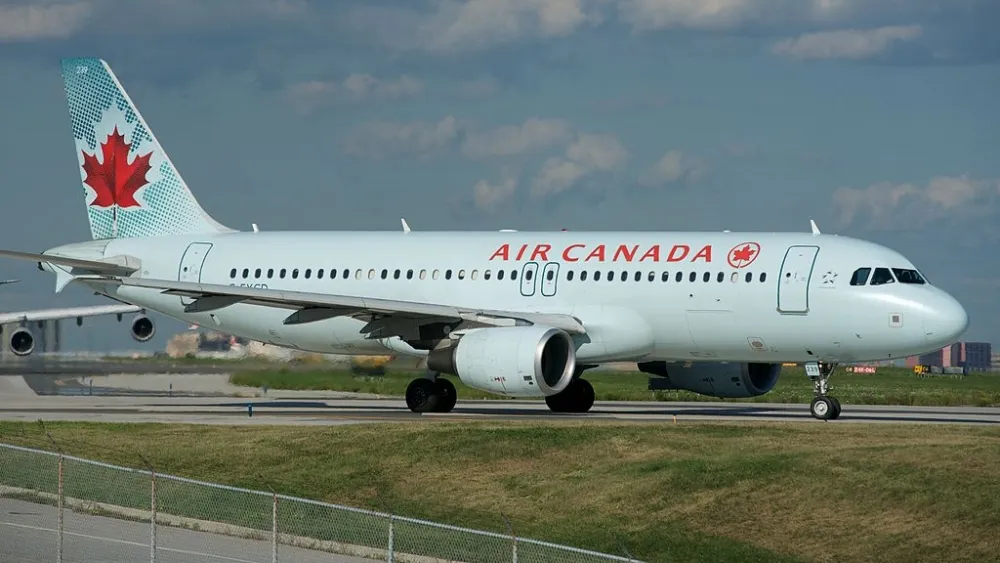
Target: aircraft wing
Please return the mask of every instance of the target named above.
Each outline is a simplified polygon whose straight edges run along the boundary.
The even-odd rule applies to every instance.
[[[569,315],[478,309],[408,301],[306,292],[240,287],[224,285],[135,278],[79,278],[83,283],[110,284],[158,289],[164,293],[192,298],[192,302],[186,306],[186,312],[206,312],[239,303],[292,310],[283,323],[287,325],[308,323],[339,316],[350,316],[370,321],[362,331],[374,338],[384,338],[398,335],[390,323],[381,322],[386,319],[411,320],[419,322],[435,322],[466,321],[473,325],[488,326],[513,326],[517,324],[541,324],[562,329],[571,333],[584,334],[586,330],[580,321]]]
[[[123,304],[119,305],[85,306],[79,307],[44,309],[5,313],[0,313],[0,324],[42,321],[97,316],[112,314],[123,314],[139,312],[143,309],[137,306]]]

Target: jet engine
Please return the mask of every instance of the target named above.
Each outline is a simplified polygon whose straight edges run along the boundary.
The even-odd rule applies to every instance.
[[[145,342],[151,339],[155,333],[155,326],[153,320],[144,315],[137,315],[133,320],[130,329],[130,334],[136,341]]]
[[[30,355],[33,351],[35,346],[34,337],[31,331],[23,326],[12,331],[9,338],[9,345],[11,350],[15,355],[22,356]]]
[[[468,386],[496,394],[519,397],[535,397],[555,395],[565,389],[572,379],[576,365],[576,349],[571,337],[565,332],[555,328],[540,326],[521,326],[473,329],[461,336],[457,343],[445,348],[429,351],[427,362],[428,369],[441,373],[456,375]]]
[[[655,361],[638,364],[640,371],[658,376],[663,379],[650,379],[650,389],[684,390],[718,398],[744,398],[760,396],[769,392],[776,385],[782,364],[767,363],[690,362],[692,363]]]

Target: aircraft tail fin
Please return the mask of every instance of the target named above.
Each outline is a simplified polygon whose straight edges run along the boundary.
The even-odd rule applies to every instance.
[[[76,58],[62,60],[62,72],[91,230],[93,239],[146,237],[159,235],[232,232],[207,214],[197,201],[106,62],[95,58]]]

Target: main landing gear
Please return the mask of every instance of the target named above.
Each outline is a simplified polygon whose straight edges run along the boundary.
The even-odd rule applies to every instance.
[[[816,395],[810,405],[810,411],[813,417],[822,420],[834,420],[840,417],[841,411],[841,405],[838,399],[827,395],[830,389],[828,381],[836,367],[835,363],[809,362],[805,364],[806,374],[814,383],[814,391]]]
[[[575,376],[565,390],[559,393],[549,396],[545,398],[546,403],[552,412],[561,413],[581,413],[588,412],[593,405],[595,398],[595,393],[591,384],[588,381]]]
[[[435,374],[428,377],[417,378],[408,385],[405,396],[406,403],[409,409],[416,413],[427,413],[431,412],[442,413],[450,412],[455,406],[457,401],[457,391],[453,384],[447,379]]]

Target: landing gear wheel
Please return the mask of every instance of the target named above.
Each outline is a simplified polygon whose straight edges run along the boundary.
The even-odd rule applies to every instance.
[[[412,412],[418,413],[433,412],[437,409],[440,399],[438,392],[438,387],[436,381],[426,378],[418,378],[411,381],[407,388],[405,397],[407,406]]]
[[[436,392],[438,399],[438,403],[434,412],[443,413],[450,412],[455,407],[457,400],[457,392],[455,387],[448,379],[439,376],[435,382]]]
[[[812,416],[820,420],[829,420],[836,417],[833,416],[836,409],[834,401],[830,398],[825,396],[817,396],[811,401],[810,410]]]
[[[570,384],[561,393],[546,397],[546,403],[552,412],[567,413],[581,413],[588,412],[591,408],[595,399],[595,393],[593,387],[588,381],[578,378],[572,380]]]
[[[827,397],[832,401],[834,406],[834,410],[831,419],[838,419],[841,414],[841,404],[838,398],[832,397]]]

